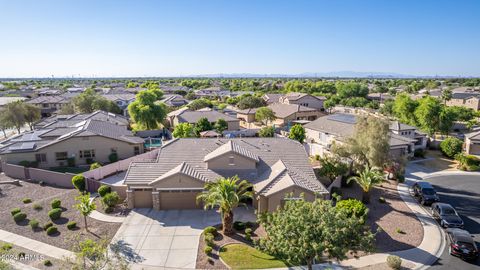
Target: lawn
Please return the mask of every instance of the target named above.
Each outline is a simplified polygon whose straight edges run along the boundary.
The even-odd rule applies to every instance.
[[[59,172],[63,173],[66,173],[79,174],[89,170],[89,167],[85,166],[86,167],[52,167],[48,169],[51,171]]]
[[[286,267],[290,266],[286,262],[276,259],[276,258],[244,244],[231,244],[223,247],[220,252],[220,257],[230,268],[235,269],[256,269],[277,268]]]

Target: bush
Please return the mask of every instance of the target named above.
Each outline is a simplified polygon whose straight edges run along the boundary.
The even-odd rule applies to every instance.
[[[57,220],[61,218],[62,210],[60,208],[57,208],[53,209],[48,212],[48,216],[49,216],[51,220]]]
[[[462,153],[460,153],[455,156],[455,160],[457,160],[459,164],[459,168],[460,170],[469,171],[476,171],[480,169],[480,158],[479,160],[476,156],[470,155],[466,155]]]
[[[45,231],[49,228],[53,226],[53,223],[51,222],[46,222],[48,223],[44,224],[43,228]]]
[[[240,231],[245,229],[246,228],[246,224],[244,222],[236,221],[233,225],[234,229]]]
[[[275,128],[273,127],[262,127],[259,132],[259,136],[262,137],[274,137],[275,135]]]
[[[52,266],[52,264],[50,260],[44,260],[43,263],[44,266]]]
[[[25,213],[19,212],[20,213],[16,213],[13,217],[15,222],[21,222],[25,220],[27,216]]]
[[[106,185],[101,185],[98,189],[97,191],[101,197],[104,197],[106,194],[111,192],[111,187]]]
[[[388,266],[393,269],[398,270],[401,268],[401,264],[402,262],[401,258],[395,255],[389,255],[386,260]]]
[[[33,204],[32,208],[35,210],[39,211],[43,209],[43,207],[39,204]]]
[[[67,226],[67,229],[72,230],[76,228],[77,227],[77,223],[75,221],[72,221],[68,222],[66,226]]]
[[[204,239],[207,246],[213,246],[214,240],[214,235],[210,233],[208,233],[204,235]]]
[[[336,208],[341,209],[346,212],[348,216],[353,216],[353,215],[357,217],[362,218],[366,216],[368,212],[368,208],[360,201],[355,199],[349,199],[345,200],[342,200],[338,202],[337,201]]]
[[[52,209],[59,208],[61,207],[61,201],[59,199],[55,199],[51,201],[51,205]]]
[[[251,241],[252,239],[252,235],[251,237],[252,231],[252,229],[250,228],[246,228],[245,231],[245,238],[247,241]]]
[[[106,207],[110,207],[110,208],[115,206],[118,202],[120,200],[119,196],[117,192],[111,192],[106,194],[105,195],[102,199],[101,198],[102,204]]]
[[[78,190],[82,192],[85,191],[85,186],[86,188],[85,182],[85,178],[84,176],[79,174],[72,177],[72,183],[75,187]]]
[[[47,235],[52,235],[57,233],[58,231],[57,227],[53,226],[49,227],[46,231]]]
[[[11,211],[11,215],[14,216],[16,214],[21,212],[21,209],[19,208],[13,208]]]
[[[1,249],[5,251],[11,250],[13,247],[13,245],[9,243],[5,243],[3,244]]]
[[[253,231],[251,228],[247,228],[245,229],[245,233],[246,235],[250,234],[251,235]]]
[[[90,170],[92,170],[102,167],[102,165],[100,163],[96,162],[92,163],[90,166]]]
[[[73,157],[71,157],[67,159],[67,163],[69,167],[75,167],[75,158]]]
[[[111,153],[108,157],[109,161],[112,163],[117,162],[118,160],[118,154],[116,153]]]
[[[425,156],[425,151],[422,149],[416,149],[414,152],[414,157],[424,158]]]
[[[91,158],[86,158],[86,163],[90,165],[91,164],[96,163],[94,162],[96,161]]]
[[[205,254],[209,256],[210,254],[211,256],[211,254],[213,250],[214,249],[210,246],[206,246],[204,249]]]
[[[462,151],[463,145],[463,141],[457,138],[453,137],[449,137],[440,143],[440,149],[442,153],[446,156],[450,158],[454,158],[456,154],[461,153]]]
[[[203,234],[210,234],[215,235],[217,233],[217,229],[216,228],[212,226],[207,226],[209,227],[204,228],[203,232],[205,233]]]
[[[32,202],[33,201],[29,198],[25,198],[21,201],[25,204],[27,204]]]
[[[39,221],[35,219],[33,219],[29,221],[29,226],[33,229],[37,229],[39,226]]]

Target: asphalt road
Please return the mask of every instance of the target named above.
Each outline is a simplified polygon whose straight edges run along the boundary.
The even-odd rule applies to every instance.
[[[433,185],[440,197],[440,201],[451,204],[457,211],[465,223],[465,229],[469,231],[474,237],[477,244],[480,248],[480,176],[462,175],[450,175],[446,176],[440,176],[426,179]],[[444,251],[441,257],[430,269],[439,270],[456,269],[461,270],[480,269],[480,259],[478,259],[474,262],[466,262],[456,257],[450,255],[448,251],[448,243],[447,247]]]

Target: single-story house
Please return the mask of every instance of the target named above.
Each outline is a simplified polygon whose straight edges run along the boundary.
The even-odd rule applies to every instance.
[[[324,109],[324,105],[323,105],[326,98],[322,96],[315,96],[308,94],[304,93],[290,92],[285,95],[280,97],[279,99],[279,103],[288,104],[293,104],[300,105],[304,107],[312,108],[321,111],[325,110]]]
[[[129,208],[152,208],[160,210],[175,209],[191,209],[202,208],[202,204],[196,202],[196,196],[203,191],[206,183],[217,181],[219,178],[237,176],[242,180],[246,180],[253,184],[254,198],[252,204],[260,212],[276,210],[286,199],[286,194],[292,194],[294,199],[303,194],[306,199],[311,201],[318,197],[325,198],[328,193],[324,186],[318,181],[312,168],[303,145],[295,141],[284,138],[249,138],[229,139],[207,138],[186,138],[176,139],[162,147],[155,162],[132,162],[124,178],[124,183],[127,187],[127,200]]]
[[[61,166],[68,166],[73,161],[75,165],[82,165],[90,163],[94,161],[102,163],[109,162],[109,157],[112,153],[116,153],[119,159],[124,159],[144,152],[144,139],[135,136],[128,130],[126,126],[118,125],[112,122],[101,120],[88,119],[79,122],[75,121],[71,122],[55,122],[43,128],[23,133],[9,139],[0,143],[0,161],[14,164],[18,164],[23,161],[27,161],[33,163],[37,163],[37,167],[46,168]]]
[[[172,107],[179,107],[188,104],[188,101],[180,95],[176,94],[166,94],[168,95],[164,95],[162,100],[160,101],[166,104],[167,106]]]
[[[111,123],[122,126],[129,127],[129,120],[125,117],[121,115],[99,110],[92,113],[82,114],[80,113],[68,115],[60,115],[60,114],[45,118],[39,121],[34,124],[34,128],[37,129],[47,128],[66,127],[79,123],[86,120],[96,120],[103,121]]]
[[[474,110],[480,110],[480,94],[479,92],[475,92],[471,91],[473,92],[455,92],[452,94],[452,98],[446,102],[447,107],[448,106],[460,106],[473,109]]]
[[[266,106],[271,109],[274,113],[276,117],[276,120],[274,120],[274,124],[278,126],[283,126],[288,125],[292,123],[292,121],[299,120],[304,120],[313,121],[325,114],[315,108],[311,108],[296,104],[274,103]]]
[[[211,109],[207,108],[202,109],[197,111],[192,111],[186,108],[183,108],[176,111],[172,112],[167,115],[167,119],[172,127],[174,127],[180,123],[186,123],[195,124],[202,118],[207,118],[210,123],[214,124],[218,119],[223,119],[227,122],[228,126],[227,130],[240,130],[239,120],[233,117]]]

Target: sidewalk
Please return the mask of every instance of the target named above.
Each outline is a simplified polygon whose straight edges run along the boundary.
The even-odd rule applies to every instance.
[[[0,239],[5,242],[6,242],[37,252],[46,256],[52,257],[60,260],[64,260],[66,258],[74,258],[75,254],[71,251],[59,248],[45,243],[6,231],[0,229]]]
[[[127,216],[112,216],[104,214],[96,210],[93,210],[89,216],[91,218],[101,221],[105,222],[118,223],[122,223],[125,221],[126,217]],[[90,195],[90,202],[93,202],[96,197],[99,197],[98,193],[94,193]]]
[[[413,185],[414,182],[428,175],[428,173],[422,172],[418,172],[414,169],[410,168],[410,164],[407,165],[406,180],[404,184],[399,184],[397,188],[401,197],[407,205],[417,217],[423,226],[424,232],[424,236],[422,242],[418,247],[401,251],[386,253],[379,253],[361,257],[357,259],[351,259],[343,261],[339,264],[345,267],[353,267],[357,268],[384,263],[385,263],[388,255],[396,255],[402,258],[402,260],[409,262],[415,265],[414,269],[419,269],[426,268],[435,262],[441,254],[445,248],[444,233],[433,218],[413,199],[409,193],[409,186]]]

